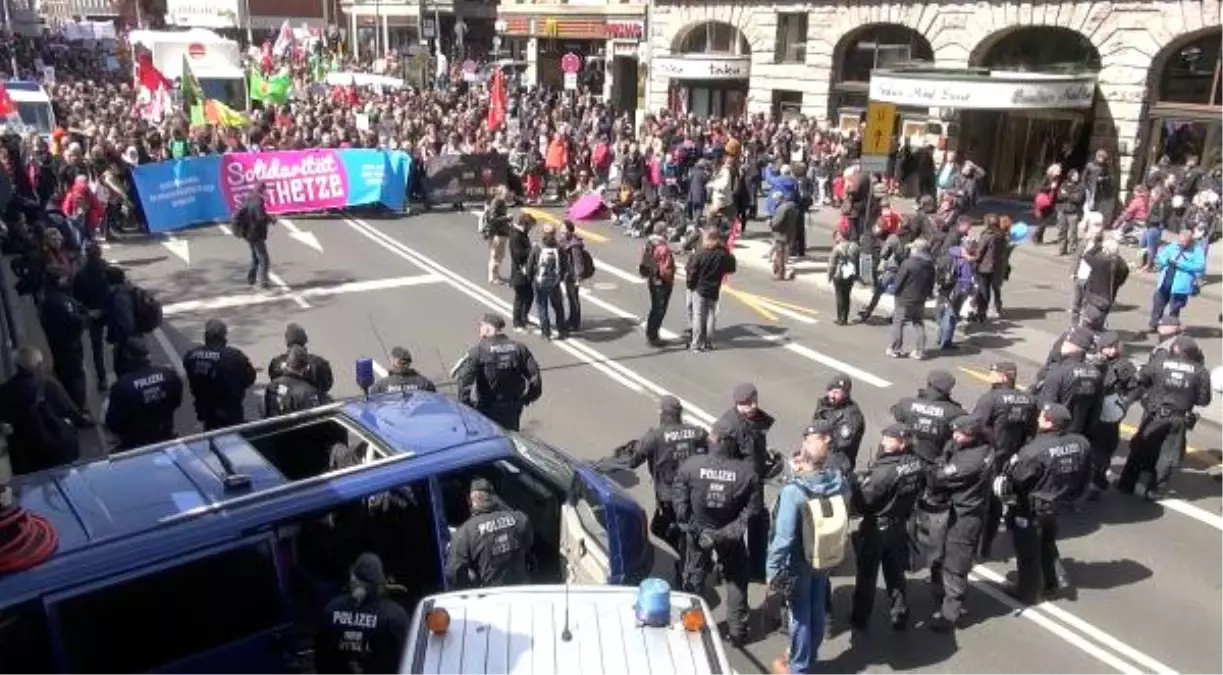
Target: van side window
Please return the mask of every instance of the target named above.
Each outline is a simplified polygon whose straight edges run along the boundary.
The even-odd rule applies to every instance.
[[[147,672],[274,628],[286,622],[277,573],[270,544],[264,542],[217,554],[62,599],[50,606],[59,625],[68,672]]]
[[[42,673],[54,671],[50,641],[45,612],[41,601],[35,600],[24,604],[0,609],[0,673]]]
[[[606,517],[603,507],[598,500],[591,498],[589,487],[583,481],[576,481],[571,493],[570,502],[574,507],[585,531],[596,539],[606,550],[610,548],[608,532],[606,528]]]

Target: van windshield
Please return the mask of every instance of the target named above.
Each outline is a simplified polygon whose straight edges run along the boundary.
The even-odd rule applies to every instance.
[[[18,116],[23,124],[41,134],[50,134],[53,129],[51,104],[43,102],[27,102],[16,102]]]
[[[558,451],[539,441],[518,433],[510,432],[509,435],[519,455],[560,488],[567,490],[572,486],[575,472],[571,464]]]

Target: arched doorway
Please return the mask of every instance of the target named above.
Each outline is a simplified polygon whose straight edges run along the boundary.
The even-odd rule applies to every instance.
[[[1092,125],[1099,99],[1096,95],[1097,105],[1087,108],[1061,108],[1054,106],[1038,109],[973,111],[962,114],[958,148],[960,154],[987,169],[986,189],[989,194],[1028,198],[1038,193],[1046,170],[1052,163],[1059,162],[1067,168],[1084,166],[1089,158]],[[987,37],[970,54],[970,65],[995,71],[1007,71],[1040,74],[1074,74],[1099,72],[1101,65],[1100,53],[1087,37],[1073,30],[1055,26],[1029,26],[1004,30]]]
[[[840,39],[834,49],[829,101],[829,118],[838,128],[856,131],[867,107],[871,70],[878,68],[891,68],[934,62],[933,50],[929,40],[915,29],[900,24],[870,24],[849,32]],[[927,111],[921,115],[927,117]]]
[[[1139,154],[1135,166],[1141,166],[1142,178],[1161,157],[1166,157],[1173,167],[1182,167],[1189,158],[1197,158],[1201,166],[1212,167],[1220,161],[1220,148],[1223,143],[1223,85],[1221,81],[1221,47],[1223,43],[1223,28],[1213,27],[1182,36],[1171,43],[1153,60],[1148,80],[1149,101],[1142,137],[1147,140],[1145,154]]]
[[[672,55],[655,59],[653,65],[655,72],[668,79],[668,107],[677,113],[692,114],[703,118],[714,117],[718,118],[742,115],[745,111],[750,83],[751,59],[752,48],[743,31],[734,25],[719,21],[708,21],[691,25],[681,30],[672,41]]]

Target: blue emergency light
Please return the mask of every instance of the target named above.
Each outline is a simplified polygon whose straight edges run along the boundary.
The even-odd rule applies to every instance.
[[[635,618],[640,625],[651,627],[665,627],[669,625],[671,619],[670,586],[665,580],[650,577],[646,579],[639,585],[635,610]]]
[[[375,382],[375,375],[373,367],[373,360],[370,358],[358,358],[355,365],[356,382],[361,390],[367,394],[369,390]]]

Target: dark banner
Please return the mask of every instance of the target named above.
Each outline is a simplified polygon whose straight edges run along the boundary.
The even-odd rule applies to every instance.
[[[434,204],[481,203],[490,200],[496,187],[505,183],[509,172],[508,158],[498,153],[436,156],[424,163],[424,189],[427,200]]]

